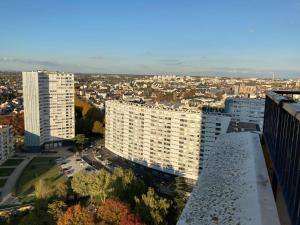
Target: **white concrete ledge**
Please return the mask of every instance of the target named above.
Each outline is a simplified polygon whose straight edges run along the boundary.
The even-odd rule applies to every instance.
[[[272,192],[268,175],[258,134],[247,132],[243,133],[230,133],[220,136],[216,143],[215,151],[212,151],[208,158],[206,165],[189,199],[177,224],[180,225],[208,225],[212,224],[233,225],[280,225],[276,207]]]

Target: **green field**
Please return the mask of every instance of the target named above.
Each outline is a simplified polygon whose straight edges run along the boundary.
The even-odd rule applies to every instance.
[[[29,163],[22,173],[17,183],[16,188],[16,195],[20,197],[23,202],[29,202],[35,199],[34,186],[36,182],[40,179],[42,179],[46,182],[49,187],[54,189],[57,184],[66,181],[65,177],[60,171],[59,167],[56,165],[55,158],[43,157],[36,157]]]
[[[0,179],[0,188],[2,188],[5,184],[6,183],[6,179]]]
[[[15,168],[0,168],[0,177],[3,176],[8,176],[13,172]]]
[[[9,159],[5,161],[1,166],[16,166],[20,164],[23,160],[24,159]]]

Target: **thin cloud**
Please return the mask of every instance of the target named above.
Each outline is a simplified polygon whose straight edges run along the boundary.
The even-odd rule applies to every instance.
[[[239,76],[246,77],[244,76],[252,77],[250,76],[256,77],[260,77],[262,76],[269,77],[273,75],[274,72],[276,76],[280,78],[287,77],[299,77],[300,73],[300,70],[279,69],[272,69],[262,68],[258,69],[250,68],[238,68],[222,67],[218,67],[216,68],[212,68],[208,71],[221,75],[228,75]]]
[[[183,65],[184,63],[184,61],[176,59],[162,59],[158,61],[160,62],[160,63],[164,65],[172,66]]]
[[[62,64],[52,61],[41,60],[29,59],[14,58],[6,57],[2,57],[0,60],[2,62],[13,63],[17,63],[33,65],[38,65],[48,67],[57,67],[62,66]]]
[[[4,68],[16,68],[29,70],[36,69],[41,69],[58,70],[62,70],[66,72],[75,71],[80,71],[80,70],[84,71],[88,69],[94,69],[91,67],[87,68],[86,66],[80,64],[76,64],[60,63],[55,61],[45,60],[41,60],[26,58],[20,58],[4,57],[0,57],[0,66]]]
[[[90,57],[89,58],[89,59],[96,60],[102,60],[106,58],[102,56],[92,56]]]

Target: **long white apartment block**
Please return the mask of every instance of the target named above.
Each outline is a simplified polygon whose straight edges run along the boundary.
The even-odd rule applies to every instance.
[[[206,152],[211,150],[212,146],[218,135],[226,133],[231,118],[223,115],[209,114],[205,114],[200,111],[177,110],[164,107],[158,107],[135,103],[116,101],[118,100],[110,100],[106,102],[106,121],[105,144],[106,148],[118,155],[124,158],[145,166],[171,174],[182,176],[191,179],[196,180],[203,166]]]
[[[8,125],[0,125],[0,164],[4,162],[7,158],[13,155],[15,151],[15,146],[14,131],[12,126]]]
[[[234,98],[230,97],[225,100],[225,111],[226,113],[231,115],[233,120],[237,121],[238,122],[244,122],[258,124],[260,128],[261,132],[262,131],[264,118],[265,100],[265,99],[240,98]]]
[[[74,102],[74,74],[56,72],[38,71],[33,72],[22,72],[23,87],[25,131],[25,147],[32,151],[39,151],[43,149],[49,149],[59,147],[69,142],[75,135],[75,125]]]

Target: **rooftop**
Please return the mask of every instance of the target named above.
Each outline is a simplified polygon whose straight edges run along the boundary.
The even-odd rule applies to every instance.
[[[152,104],[141,102],[131,101],[113,100],[108,100],[105,102],[114,102],[131,106],[144,107],[150,109],[164,110],[171,111],[181,112],[192,113],[202,113],[212,115],[225,116],[230,117],[230,115],[222,112],[215,112],[204,110],[206,111],[202,110],[189,109],[181,108],[182,105],[176,104],[169,104],[171,105],[165,104]]]
[[[237,225],[241,224],[246,225],[280,225],[276,207],[260,142],[260,138],[258,134],[247,132],[240,133],[228,133],[219,137],[217,141],[215,151],[211,152],[200,177],[189,199],[177,224],[180,225],[209,225],[213,224],[232,225]]]

